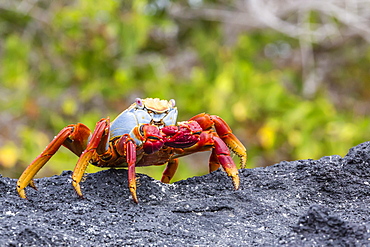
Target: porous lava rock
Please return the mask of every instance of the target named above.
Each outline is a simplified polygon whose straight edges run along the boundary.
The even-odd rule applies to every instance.
[[[16,179],[0,177],[0,246],[193,246],[197,245],[214,246],[370,246],[370,142],[365,142],[351,149],[345,157],[334,155],[315,160],[284,161],[269,167],[239,170],[241,181],[240,190],[234,190],[231,181],[223,171],[219,170],[200,177],[194,177],[171,184],[164,184],[144,174],[138,174],[139,185],[137,189],[139,204],[135,204],[130,197],[127,185],[127,172],[123,169],[118,170],[110,169],[87,175],[86,180],[80,184],[86,199],[79,199],[71,187],[71,171],[65,171],[60,175],[35,180],[39,190],[27,189],[29,200],[19,198],[15,189]]]

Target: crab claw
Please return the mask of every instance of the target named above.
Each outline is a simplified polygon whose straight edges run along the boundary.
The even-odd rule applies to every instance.
[[[156,152],[161,149],[163,145],[163,141],[160,139],[156,137],[150,136],[152,137],[148,137],[148,138],[143,145],[144,152],[148,154],[151,154]]]
[[[177,148],[185,148],[190,147],[197,143],[199,140],[202,129],[199,124],[195,121],[187,121],[185,122],[179,122],[177,126],[172,125],[163,127],[161,130],[165,137],[164,141],[166,146]]]
[[[140,134],[143,141],[143,149],[145,153],[150,154],[154,153],[161,149],[164,143],[160,134],[158,127],[152,125],[146,124],[139,126],[139,128]]]

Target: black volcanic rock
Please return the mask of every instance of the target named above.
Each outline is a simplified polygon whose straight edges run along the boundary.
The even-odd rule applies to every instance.
[[[139,181],[138,192],[139,204],[135,204],[130,197],[127,185],[127,170],[106,170],[93,174],[89,174],[81,186],[86,199],[82,200],[77,197],[71,186],[71,172],[67,171],[58,176],[36,179],[39,190],[27,189],[29,200],[19,198],[15,189],[16,180],[0,176],[0,246],[192,246],[196,245],[221,246],[370,246],[370,141],[352,148],[345,157],[329,156],[316,160],[283,161],[270,167],[240,170],[241,186],[239,190],[234,190],[230,178],[221,170],[199,177],[195,177],[172,184],[164,184],[145,175],[138,173]]]

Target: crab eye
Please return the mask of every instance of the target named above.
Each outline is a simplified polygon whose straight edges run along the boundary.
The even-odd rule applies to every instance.
[[[140,107],[143,107],[143,100],[140,98],[136,98],[135,100],[136,104]]]
[[[142,125],[139,127],[139,131],[142,136],[144,136],[144,129],[143,131],[144,125]]]
[[[172,99],[169,101],[172,107],[174,107],[176,103],[174,99]]]

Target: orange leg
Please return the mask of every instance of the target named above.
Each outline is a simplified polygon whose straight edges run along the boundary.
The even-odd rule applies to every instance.
[[[83,195],[79,184],[81,181],[84,174],[89,163],[95,159],[98,153],[97,151],[101,152],[105,149],[108,140],[109,132],[109,119],[101,119],[96,125],[96,126],[90,140],[87,145],[86,149],[82,153],[76,165],[72,174],[72,185],[79,196],[83,199]]]
[[[197,121],[203,130],[208,130],[214,127],[216,131],[219,136],[234,153],[240,157],[241,168],[245,168],[247,157],[246,149],[236,136],[232,132],[232,131],[228,125],[223,119],[218,116],[214,115],[210,115],[205,113],[202,113],[195,116],[190,119],[191,120]]]
[[[136,161],[136,144],[134,140],[127,134],[123,135],[121,138],[115,142],[117,152],[122,156],[126,156],[126,161],[128,168],[128,186],[132,197],[135,203],[138,203],[138,200],[136,192],[136,173],[135,169]]]
[[[170,181],[173,177],[178,167],[178,159],[174,159],[169,161],[168,162],[168,163],[165,170],[164,171],[162,175],[161,182],[165,183],[169,183]]]
[[[214,148],[212,151],[212,155],[216,156],[219,162],[219,163],[223,168],[227,174],[227,175],[231,177],[233,182],[234,188],[238,190],[240,183],[238,172],[238,170],[235,164],[230,156],[230,153],[228,148],[222,139],[216,136],[213,137],[214,144]]]
[[[88,127],[80,123],[75,125],[70,125],[62,129],[58,134],[45,149],[26,169],[21,175],[17,182],[17,189],[18,193],[22,198],[26,198],[26,194],[24,188],[29,185],[33,188],[36,189],[33,179],[36,174],[48,161],[58,150],[62,145],[66,147],[79,156],[83,150],[86,146],[87,141],[90,135],[90,131]]]
[[[135,203],[138,203],[138,200],[136,192],[136,173],[135,169],[136,159],[136,145],[132,138],[128,138],[130,139],[125,140],[126,157],[126,161],[128,165],[128,184],[131,195]]]
[[[72,175],[72,185],[80,198],[84,198],[80,187],[80,183],[88,165],[94,162],[99,161],[98,154],[109,154],[110,150],[107,150],[107,144],[109,136],[110,128],[109,119],[102,119],[97,123],[94,131],[85,151],[81,155],[77,163]],[[136,175],[135,171],[136,155],[136,145],[133,139],[128,136],[130,135],[123,135],[120,139],[115,142],[117,144],[118,152],[121,156],[126,156],[126,161],[128,165],[128,186],[134,202],[138,203],[136,192]]]

